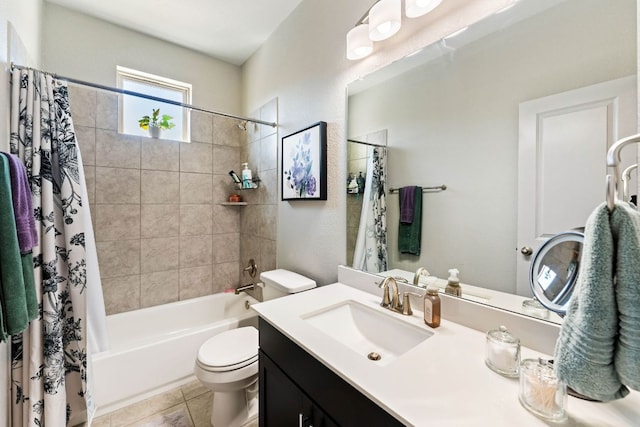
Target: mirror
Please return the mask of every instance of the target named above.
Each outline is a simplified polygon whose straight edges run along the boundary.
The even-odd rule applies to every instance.
[[[563,317],[567,311],[571,296],[579,274],[579,263],[584,240],[584,234],[577,231],[569,231],[555,235],[544,243],[534,255],[530,272],[530,284],[534,297],[545,307]]]
[[[625,109],[627,118],[607,137],[609,144],[622,137],[636,133],[636,2],[632,0],[605,2],[598,0],[520,0],[514,7],[476,23],[460,34],[426,47],[420,53],[396,62],[348,85],[348,138],[352,139],[384,129],[387,135],[387,187],[447,185],[446,191],[423,194],[421,251],[419,256],[400,254],[398,248],[399,194],[386,193],[386,209],[388,262],[386,273],[406,277],[411,284],[416,269],[423,267],[446,285],[447,271],[453,267],[459,269],[464,298],[519,311],[523,301],[531,298],[528,273],[533,252],[550,237],[565,230],[584,226],[587,217],[596,206],[604,201],[604,177],[606,173],[606,147],[590,150],[593,160],[574,149],[552,151],[543,168],[535,160],[548,151],[520,154],[523,105],[529,107],[559,96],[572,97],[586,89],[632,84],[615,106],[602,109],[605,115]],[[553,197],[534,205],[529,212],[537,212],[541,205],[556,207],[552,213],[532,223],[531,229],[537,233],[534,244],[524,244],[519,238],[519,229],[524,222],[519,217],[519,202],[538,201],[538,191],[519,191],[524,166],[549,173],[538,177],[528,174],[533,186],[554,178],[555,171],[577,176],[552,187],[559,189]],[[627,164],[636,163],[635,153],[622,153]],[[596,178],[578,176],[584,170],[594,171]],[[539,114],[534,109],[532,117],[552,117],[549,113]],[[528,256],[520,252],[524,246],[532,247]],[[514,296],[513,301],[503,304],[508,296]],[[562,122],[556,129],[565,130]],[[549,319],[562,320],[553,314]]]

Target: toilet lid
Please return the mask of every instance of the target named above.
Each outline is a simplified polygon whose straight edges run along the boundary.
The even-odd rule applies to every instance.
[[[202,364],[211,367],[231,367],[243,363],[250,359],[257,357],[259,343],[258,336],[258,330],[252,326],[235,329],[223,332],[207,340],[200,348],[198,352],[198,361]]]

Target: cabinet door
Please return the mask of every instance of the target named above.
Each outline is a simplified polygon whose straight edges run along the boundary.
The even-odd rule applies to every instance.
[[[260,350],[259,357],[259,382],[260,386],[259,397],[259,418],[261,427],[273,427],[296,426],[300,425],[299,415],[302,413],[303,405],[303,394],[295,384],[267,357]]]

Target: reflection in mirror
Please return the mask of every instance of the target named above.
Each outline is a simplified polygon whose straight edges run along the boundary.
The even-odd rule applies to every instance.
[[[568,231],[554,236],[545,242],[534,255],[530,271],[530,285],[535,298],[545,307],[563,317],[566,313],[579,273],[580,258],[584,240],[583,233],[576,231]]]
[[[346,185],[347,203],[347,226],[348,264],[362,271],[375,272],[385,271],[388,267],[387,242],[386,199],[386,130],[382,130],[357,137],[349,140],[347,145],[348,167],[348,176]]]
[[[606,146],[625,136],[636,133],[636,0],[522,0],[509,10],[484,19],[456,37],[445,39],[348,86],[348,137],[362,136],[378,129],[387,129],[387,187],[447,185],[447,191],[423,196],[422,243],[419,257],[398,252],[399,196],[388,194],[386,217],[387,221],[388,271],[404,271],[410,283],[418,267],[426,267],[434,279],[446,281],[448,269],[459,269],[463,298],[477,296],[479,301],[501,306],[506,297],[531,298],[528,273],[532,256],[519,252],[522,247],[538,248],[553,235],[583,225],[593,209],[605,200]],[[632,150],[623,154],[623,168],[637,161]],[[629,194],[636,194],[635,179]],[[509,308],[523,305],[520,299]]]

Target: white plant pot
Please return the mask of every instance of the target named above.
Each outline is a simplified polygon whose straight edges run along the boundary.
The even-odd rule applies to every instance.
[[[160,127],[156,126],[149,126],[148,129],[149,133],[152,138],[159,138],[161,130]]]

